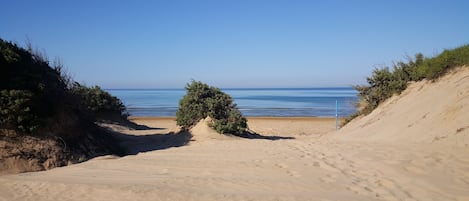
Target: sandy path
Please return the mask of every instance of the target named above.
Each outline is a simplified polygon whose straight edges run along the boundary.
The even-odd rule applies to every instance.
[[[179,132],[173,118],[149,118],[135,119],[136,123],[148,125],[148,129],[134,130],[109,124],[117,133],[130,155],[123,157],[104,156],[76,165],[40,172],[0,176],[0,201],[21,200],[109,200],[113,201],[136,200],[182,200],[186,201],[237,200],[342,200],[350,201],[379,200],[414,201],[440,200],[469,201],[469,195],[469,89],[469,68],[460,68],[435,82],[422,82],[414,83],[400,95],[388,100],[369,115],[355,120],[338,132],[334,132],[335,123],[334,119],[302,118],[251,118],[248,123],[251,129],[260,134],[254,139],[231,137],[216,134],[204,124],[199,124],[189,132]]]
[[[301,131],[314,124],[311,120],[291,126],[293,119],[276,120],[260,119],[259,122],[251,121],[251,128],[258,126],[268,130],[275,136],[285,132],[296,139],[273,140],[247,139],[228,137],[208,138],[194,135],[188,145],[148,151],[120,158],[108,156],[98,158],[79,164],[47,171],[4,176],[0,177],[0,200],[205,200],[469,200],[469,162],[467,149],[429,146],[401,146],[393,144],[378,144],[359,142],[348,142],[321,137],[321,133],[305,133]],[[119,130],[137,136],[161,136],[176,129],[173,122],[147,119],[141,122],[161,129],[147,130]],[[130,138],[129,146],[146,145],[140,139]],[[321,122],[324,126],[316,129],[325,131],[332,128]],[[143,138],[151,143],[151,138]]]

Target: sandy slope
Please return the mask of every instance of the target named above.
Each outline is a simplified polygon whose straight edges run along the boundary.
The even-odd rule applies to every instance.
[[[452,146],[469,147],[469,67],[454,70],[448,75],[435,82],[425,81],[411,84],[409,88],[400,95],[392,97],[369,115],[361,118],[341,129],[337,139],[341,139],[380,142],[411,143],[427,143],[446,144]]]
[[[0,200],[221,200],[394,200],[469,200],[469,149],[466,145],[468,133],[467,117],[469,70],[465,69],[449,76],[434,84],[415,84],[399,98],[391,100],[373,114],[356,121],[340,131],[323,135],[334,130],[334,119],[297,118],[283,119],[261,118],[249,120],[250,128],[261,134],[257,139],[247,139],[215,135],[204,123],[200,124],[190,132],[178,133],[173,120],[148,118],[135,120],[154,129],[133,130],[113,125],[108,125],[122,134],[123,143],[133,155],[122,157],[105,156],[83,163],[48,171],[4,176],[0,176]]]

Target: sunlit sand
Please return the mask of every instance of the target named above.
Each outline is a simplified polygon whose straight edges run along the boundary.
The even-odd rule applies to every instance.
[[[172,118],[132,118],[134,122],[148,126],[148,129],[134,130],[112,124],[104,125],[122,134],[123,145],[127,146],[130,154],[124,157],[104,156],[83,163],[41,172],[0,176],[0,200],[202,200],[386,200],[469,200],[469,121],[469,71],[467,68],[450,74],[433,83],[414,83],[402,94],[389,100],[367,117],[357,119],[339,131],[335,131],[335,120],[324,118],[249,118],[249,128],[259,134],[251,138],[243,138],[216,134],[202,121],[189,132],[181,133]]]

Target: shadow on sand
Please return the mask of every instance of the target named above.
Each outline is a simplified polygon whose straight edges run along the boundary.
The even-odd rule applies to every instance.
[[[242,138],[250,139],[254,139],[271,140],[273,141],[278,140],[290,140],[295,139],[295,137],[291,137],[277,136],[267,136],[257,133],[253,131],[248,131],[248,132],[241,134],[235,135]]]
[[[131,130],[161,130],[166,128],[154,128],[143,125],[137,124],[129,120],[120,118],[113,118],[115,119],[107,120],[100,120],[99,123],[113,124],[128,128]]]
[[[139,153],[166,149],[176,147],[180,147],[189,144],[189,142],[193,140],[193,135],[188,131],[183,130],[178,132],[173,132],[165,133],[157,132],[157,130],[162,130],[166,128],[152,128],[147,126],[135,124],[135,123],[129,121],[127,122],[113,122],[113,124],[117,124],[128,128],[131,130],[141,130],[156,131],[152,134],[140,135],[135,135],[123,133],[115,130],[107,129],[110,134],[114,137],[121,148],[120,156],[135,155]],[[266,136],[250,131],[243,134],[235,135],[234,136],[243,138],[248,139],[274,140],[288,140],[295,139],[294,137],[272,136]]]
[[[192,135],[188,132],[182,131],[177,133],[171,132],[164,134],[159,133],[144,135],[134,135],[111,131],[113,135],[116,139],[123,150],[122,156],[131,155],[135,155],[139,153],[166,149],[174,147],[180,147],[186,145],[191,141]],[[153,127],[147,130],[155,130]]]

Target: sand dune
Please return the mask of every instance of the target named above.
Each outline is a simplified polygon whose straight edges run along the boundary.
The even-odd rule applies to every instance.
[[[401,95],[392,97],[370,114],[364,117],[357,119],[353,122],[340,130],[339,134],[337,139],[383,142],[408,143],[444,143],[452,146],[469,147],[469,67],[456,69],[436,82],[426,81],[411,84]]]
[[[468,138],[469,72],[468,68],[454,72],[435,83],[416,83],[401,95],[387,102],[370,115],[356,120],[342,130],[334,132],[334,119],[302,118],[253,118],[248,121],[250,128],[260,135],[255,139],[221,136],[215,133],[202,122],[189,132],[179,132],[172,118],[151,118],[133,119],[136,123],[148,125],[149,129],[135,130],[114,125],[105,125],[120,133],[123,145],[128,147],[129,155],[124,157],[104,156],[83,163],[46,171],[0,176],[0,200],[204,200],[409,200],[469,200],[469,157]]]

